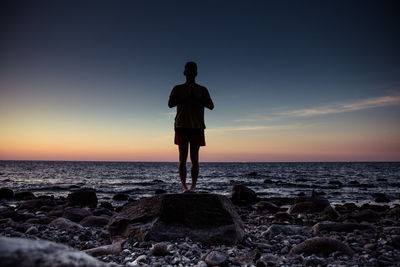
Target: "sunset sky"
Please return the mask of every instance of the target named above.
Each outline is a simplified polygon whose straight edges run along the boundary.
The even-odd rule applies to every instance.
[[[200,161],[400,161],[400,5],[392,1],[115,1],[0,1],[0,159],[49,160],[160,161],[178,161],[177,147],[173,143],[173,125],[175,110],[166,106],[172,86],[184,82],[183,69],[186,61],[198,62],[198,83],[207,87],[215,104],[215,110],[205,112],[207,146],[200,150]]]

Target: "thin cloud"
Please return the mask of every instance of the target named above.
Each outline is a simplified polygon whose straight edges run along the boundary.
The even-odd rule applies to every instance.
[[[374,108],[390,106],[400,105],[400,95],[398,96],[387,96],[365,99],[361,100],[350,103],[341,103],[337,104],[306,109],[300,109],[281,113],[281,115],[306,117],[307,116],[321,115],[334,114],[348,112],[356,111]]]
[[[290,125],[268,125],[248,126],[234,126],[220,127],[207,129],[208,132],[223,132],[242,131],[250,131],[269,130],[284,130],[293,128],[297,126],[297,125],[292,124]]]

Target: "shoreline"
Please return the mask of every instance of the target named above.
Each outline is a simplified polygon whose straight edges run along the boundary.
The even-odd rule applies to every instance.
[[[154,247],[161,242],[127,240],[121,244],[121,251],[96,256],[99,260],[124,266],[212,266],[204,261],[211,252],[221,252],[225,257],[227,266],[254,265],[260,266],[279,265],[294,265],[313,266],[330,264],[368,266],[396,266],[400,258],[400,208],[399,204],[387,205],[366,205],[358,206],[352,203],[331,204],[335,212],[312,211],[301,208],[293,213],[296,200],[303,197],[294,196],[285,198],[263,198],[251,203],[243,202],[235,207],[244,224],[245,237],[238,245],[230,246],[213,244],[206,245],[183,238],[162,243],[166,250],[166,254],[162,256],[154,256]],[[25,199],[13,200],[17,204],[15,207],[8,205],[9,200],[2,200],[0,208],[0,236],[17,237],[32,239],[44,239],[67,245],[82,251],[112,244],[107,229],[107,221],[120,210],[129,200],[119,200],[120,206],[113,206],[109,201],[102,199],[93,207],[79,207],[69,205],[66,199],[47,196],[36,197],[26,194]],[[352,257],[339,252],[334,252],[323,256],[318,254],[289,256],[289,252],[297,245],[314,237],[325,237],[339,240],[355,251]],[[316,225],[322,225],[326,222],[336,223],[337,229],[315,231]],[[354,229],[340,229],[339,225],[348,225],[353,224]],[[54,223],[62,217],[63,222]]]

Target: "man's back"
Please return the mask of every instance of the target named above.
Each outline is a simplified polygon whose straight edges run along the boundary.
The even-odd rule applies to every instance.
[[[190,84],[186,83],[174,87],[171,93],[169,101],[169,107],[177,106],[177,113],[175,119],[175,128],[190,128],[205,129],[204,116],[204,107],[213,108],[213,103],[210,97],[208,90],[204,87],[195,83]]]

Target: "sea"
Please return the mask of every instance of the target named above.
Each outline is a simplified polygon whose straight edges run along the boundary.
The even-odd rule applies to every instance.
[[[262,198],[289,197],[295,197],[300,194],[310,195],[313,191],[326,197],[333,203],[353,202],[357,204],[371,203],[376,204],[376,197],[385,194],[391,201],[389,205],[400,204],[400,162],[269,162],[265,163],[235,162],[202,162],[200,166],[200,172],[197,188],[198,192],[223,194],[229,197],[235,184],[243,184],[254,190]],[[85,187],[94,188],[99,198],[112,200],[113,196],[118,193],[124,193],[135,199],[154,195],[156,189],[162,189],[169,193],[180,193],[181,189],[178,171],[178,163],[174,162],[98,162],[76,161],[6,161],[2,160],[0,164],[0,177],[1,187],[12,188],[15,192],[30,191],[37,195],[53,195],[57,197],[66,197],[73,189]],[[190,163],[189,161],[187,182],[190,186]]]

